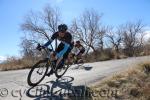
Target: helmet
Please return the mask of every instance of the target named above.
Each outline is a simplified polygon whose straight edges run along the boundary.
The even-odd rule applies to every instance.
[[[58,27],[58,31],[61,32],[65,32],[68,28],[66,24],[60,24]]]
[[[80,44],[80,41],[76,41],[76,44]]]
[[[80,42],[81,41],[76,41],[75,46],[76,47],[81,45]]]

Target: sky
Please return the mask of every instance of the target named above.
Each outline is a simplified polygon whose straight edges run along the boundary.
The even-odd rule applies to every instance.
[[[20,30],[20,25],[23,23],[25,15],[27,15],[31,10],[36,12],[38,11],[42,11],[43,8],[48,4],[49,4],[53,7],[57,7],[59,8],[62,15],[63,22],[64,22],[69,25],[73,19],[80,16],[85,9],[93,9],[100,14],[103,13],[103,15],[102,20],[103,24],[115,26],[131,21],[133,21],[142,20],[145,25],[150,26],[150,12],[149,14],[150,8],[150,0],[0,0],[0,59],[4,59],[7,56],[19,56],[20,54],[20,49],[19,45],[21,41],[21,37],[22,37],[24,33]]]

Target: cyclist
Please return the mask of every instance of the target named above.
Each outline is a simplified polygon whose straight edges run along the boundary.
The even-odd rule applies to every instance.
[[[56,49],[55,52],[52,53],[51,56],[53,60],[56,60],[56,66],[59,66],[56,68],[60,68],[64,65],[63,64],[62,62],[60,65],[60,63],[63,59],[63,63],[64,62],[64,61],[67,57],[72,48],[72,37],[71,32],[70,34],[67,30],[68,28],[66,24],[60,24],[58,27],[58,32],[55,32],[52,36],[50,40],[42,46],[38,48],[39,50],[46,47],[50,45],[54,39],[57,39],[61,41],[61,42]]]
[[[77,61],[83,58],[82,57],[82,56],[85,51],[85,49],[81,43],[79,42],[81,41],[76,41],[74,46],[70,54],[71,59],[72,57],[76,57],[76,59],[75,63],[79,63],[81,61]]]

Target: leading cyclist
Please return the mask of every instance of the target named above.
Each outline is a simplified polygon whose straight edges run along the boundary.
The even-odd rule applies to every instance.
[[[67,60],[68,55],[71,50],[73,46],[72,41],[72,37],[71,32],[70,34],[67,30],[68,28],[66,24],[60,24],[58,27],[58,31],[54,33],[49,41],[42,46],[36,49],[42,50],[41,49],[46,47],[50,45],[54,39],[57,39],[61,41],[61,42],[56,49],[55,52],[52,53],[51,56],[53,60],[56,60],[56,66],[57,68],[61,68],[63,67],[63,63],[60,64],[61,60],[62,61],[64,62],[66,58]]]

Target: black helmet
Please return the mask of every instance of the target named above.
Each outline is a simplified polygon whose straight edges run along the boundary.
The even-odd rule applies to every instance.
[[[79,39],[77,42],[76,40],[76,44],[80,44],[80,43]]]
[[[66,24],[60,24],[58,27],[58,31],[61,32],[65,32],[68,28]]]
[[[75,46],[77,46],[81,45],[80,42],[81,41],[76,41]]]

